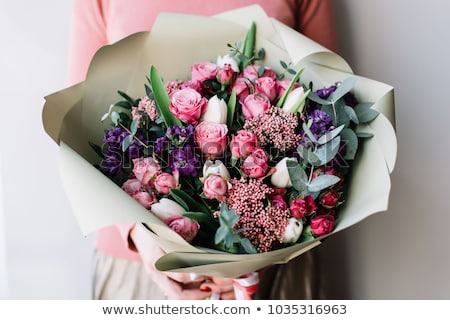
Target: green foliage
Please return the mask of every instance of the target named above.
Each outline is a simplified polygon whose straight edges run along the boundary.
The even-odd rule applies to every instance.
[[[174,125],[181,126],[181,121],[175,117],[172,113],[169,108],[170,103],[170,99],[167,92],[164,84],[161,77],[155,67],[151,65],[149,79],[155,102],[158,112],[164,121],[166,127],[170,127]]]
[[[220,207],[219,221],[220,225],[216,232],[214,241],[216,245],[221,246],[227,251],[233,252],[252,253],[257,253],[256,249],[252,245],[248,239],[239,235],[240,230],[235,230],[234,227],[235,224],[240,217],[236,214],[234,209],[229,210],[226,204],[222,203]]]

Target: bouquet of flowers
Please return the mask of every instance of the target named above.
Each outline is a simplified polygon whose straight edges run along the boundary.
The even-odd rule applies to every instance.
[[[252,7],[250,16],[246,8],[219,15],[219,20],[205,16],[203,22],[188,15],[174,15],[176,19],[187,19],[194,30],[214,34],[214,28],[224,30],[222,23],[227,23],[228,39],[214,37],[208,48],[168,66],[166,58],[152,56],[156,48],[161,52],[175,41],[164,41],[158,31],[158,20],[150,34],[136,34],[98,53],[92,62],[86,82],[47,97],[46,108],[63,103],[67,108],[57,120],[44,117],[47,130],[61,146],[61,170],[67,191],[83,230],[88,232],[105,225],[129,221],[142,222],[167,253],[156,263],[159,270],[236,277],[275,263],[283,263],[319,244],[322,239],[386,208],[389,191],[389,175],[394,166],[396,149],[393,122],[392,87],[354,75],[342,59],[261,12]],[[137,67],[114,71],[105,61],[120,59],[113,46],[130,49],[127,59],[134,58]],[[88,175],[93,187],[80,186],[80,173]],[[172,15],[166,14],[160,20],[160,30],[166,30]],[[76,177],[67,177],[74,167],[78,168]],[[146,52],[138,57],[136,52]]]

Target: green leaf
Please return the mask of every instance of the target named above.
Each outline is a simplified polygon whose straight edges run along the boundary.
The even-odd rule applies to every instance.
[[[240,243],[245,252],[251,254],[258,253],[257,251],[251,243],[249,239],[244,237],[242,237]]]
[[[99,157],[102,158],[104,157],[104,155],[101,147],[98,145],[92,142],[88,142],[88,143]]]
[[[204,205],[193,198],[187,193],[183,190],[179,189],[170,189],[169,193],[173,197],[175,201],[179,203],[185,210],[195,212],[202,212],[208,214],[210,214],[210,210]]]
[[[355,124],[359,124],[359,120],[354,109],[351,107],[346,105],[344,108],[344,109],[346,113],[349,117]]]
[[[291,80],[290,84],[289,85],[286,89],[282,96],[277,103],[276,107],[283,107],[283,106],[288,96],[292,90],[294,85],[298,80],[300,77],[300,76],[304,70],[304,68],[303,68],[299,70]]]
[[[373,105],[373,103],[360,103],[354,107],[355,112],[359,120],[359,123],[367,123],[371,121],[376,118],[379,114],[379,112],[371,108]]]
[[[340,83],[340,84],[337,88],[331,95],[331,100],[336,101],[340,99],[346,94],[351,91],[351,90],[356,82],[356,77],[348,77]]]
[[[314,166],[318,166],[322,164],[322,160],[312,151],[306,148],[305,148],[301,145],[299,145],[297,149],[298,154],[306,161],[310,164]]]
[[[302,127],[305,132],[305,133],[313,143],[317,143],[317,140],[313,133],[311,131],[309,125],[304,122],[302,125]]]
[[[123,139],[122,146],[122,151],[126,151],[132,142],[134,137],[133,135],[128,135]]]
[[[209,214],[202,212],[196,212],[188,211],[184,213],[183,212],[183,216],[189,217],[191,219],[200,223],[210,224],[214,224],[216,222],[215,221],[211,214]]]
[[[114,104],[114,106],[115,106],[127,109],[131,109],[133,105],[133,104],[128,101],[122,101],[124,100],[120,101],[119,101]]]
[[[315,102],[319,104],[320,105],[330,105],[331,103],[331,101],[320,98],[315,92],[311,92],[308,97],[310,100]]]
[[[337,136],[332,140],[325,144],[319,147],[314,153],[320,160],[320,163],[317,165],[323,165],[327,163],[333,159],[335,157],[339,150],[340,144],[340,136]]]
[[[172,113],[169,108],[170,103],[170,99],[164,85],[161,77],[155,67],[151,65],[150,70],[150,77],[149,77],[152,90],[156,104],[156,108],[160,111],[159,112],[167,127],[170,127],[176,125],[181,126],[182,124],[180,120],[176,118]]]
[[[111,118],[114,125],[117,126],[120,120],[120,114],[118,112],[114,111],[112,111],[111,114]]]
[[[242,63],[242,69],[246,67],[249,63],[249,61],[253,58],[254,50],[256,35],[256,23],[254,22],[253,21],[249,28],[244,39],[243,50],[242,49],[243,54],[246,58]]]
[[[139,119],[137,118],[136,118],[131,122],[130,129],[131,133],[134,135],[136,134],[138,127],[139,123]]]
[[[336,176],[332,175],[320,175],[313,179],[308,186],[308,191],[311,192],[317,192],[327,188],[339,182],[340,178]]]
[[[227,122],[228,128],[231,128],[233,124],[235,111],[236,105],[236,91],[237,90],[233,89],[230,96],[227,106]]]
[[[344,125],[342,125],[336,128],[331,131],[324,134],[318,139],[317,138],[317,143],[320,144],[324,144],[330,141],[336,137],[344,129]]]
[[[357,137],[362,138],[370,138],[374,136],[374,134],[372,133],[359,131],[357,132],[356,133]]]
[[[290,160],[286,160],[286,165],[288,170],[289,176],[295,190],[296,190],[300,193],[302,193],[307,190],[307,186],[308,178],[306,173],[299,163],[295,161]]]
[[[134,104],[134,99],[132,99],[129,95],[122,91],[118,90],[118,94],[121,96],[132,105]]]
[[[342,131],[341,136],[341,140],[346,143],[345,144],[346,148],[346,152],[344,156],[344,159],[348,160],[352,160],[355,158],[358,148],[358,138],[354,131],[349,128],[347,128]]]

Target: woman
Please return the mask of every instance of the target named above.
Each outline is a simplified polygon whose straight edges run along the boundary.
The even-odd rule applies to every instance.
[[[157,15],[162,11],[192,14],[211,15],[233,9],[258,3],[268,14],[302,33],[333,51],[336,51],[331,3],[329,0],[262,0],[258,1],[248,0],[188,0],[75,0],[73,8],[73,31],[71,41],[69,81],[74,83],[84,80],[89,63],[93,55],[101,46],[114,42],[135,32],[150,30]],[[206,279],[202,277],[192,280],[185,274],[162,273],[155,270],[154,263],[163,253],[147,234],[141,225],[128,224],[100,229],[96,236],[96,261],[94,299],[205,299],[213,293],[219,294],[221,299],[234,299],[233,287],[230,279]],[[321,297],[318,293],[319,283],[314,275],[313,268],[315,260],[313,251],[285,265],[272,267],[261,273],[261,280],[258,299],[316,299]],[[285,289],[287,285],[295,285],[290,289]]]

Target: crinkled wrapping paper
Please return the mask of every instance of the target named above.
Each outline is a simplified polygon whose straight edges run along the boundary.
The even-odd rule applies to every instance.
[[[392,87],[383,83],[355,75],[344,59],[276,20],[268,17],[259,6],[255,5],[231,11],[211,17],[166,13],[159,14],[151,32],[136,33],[118,42],[100,49],[91,62],[86,80],[79,84],[47,96],[43,111],[43,122],[45,130],[60,147],[60,175],[68,198],[84,235],[106,226],[128,222],[142,223],[148,227],[149,232],[167,253],[155,263],[158,269],[164,271],[189,272],[213,276],[236,277],[273,264],[284,263],[320,244],[322,238],[266,253],[256,254],[231,254],[193,246],[187,243],[100,172],[92,164],[100,161],[87,142],[92,141],[100,144],[105,128],[100,121],[110,104],[118,100],[117,90],[121,90],[136,98],[145,95],[144,86],[150,65],[154,65],[165,80],[186,79],[190,76],[190,64],[201,61],[212,61],[228,52],[227,43],[236,43],[243,39],[252,21],[257,23],[257,48],[264,48],[266,52],[266,64],[277,70],[280,60],[291,62],[296,69],[305,68],[301,80],[306,83],[313,81],[316,88],[328,86],[353,74],[357,79],[354,89],[361,101],[375,102],[373,108],[382,113],[369,125],[358,129],[375,134],[372,138],[366,139],[354,164],[348,198],[340,210],[336,228],[329,236],[353,225],[373,214],[387,210],[390,190],[390,175],[395,165],[397,146],[396,142],[394,108],[394,91]]]

